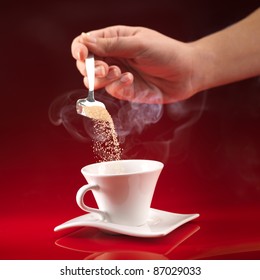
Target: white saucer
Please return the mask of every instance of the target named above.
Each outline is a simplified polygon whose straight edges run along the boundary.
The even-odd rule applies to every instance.
[[[166,235],[180,226],[200,216],[197,214],[180,214],[168,212],[151,208],[148,220],[144,225],[136,227],[116,224],[109,222],[101,220],[98,215],[94,213],[90,213],[77,217],[66,222],[56,227],[55,227],[54,231],[57,231],[69,228],[76,227],[93,227],[98,228],[102,230],[114,233],[121,234],[138,237],[143,237],[147,238],[164,236]]]

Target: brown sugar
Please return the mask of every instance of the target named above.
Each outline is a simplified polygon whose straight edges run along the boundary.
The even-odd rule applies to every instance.
[[[93,140],[93,151],[99,161],[104,161],[121,160],[122,150],[120,146],[114,124],[111,116],[106,109],[100,106],[92,106],[87,108],[87,115],[92,118],[93,124],[93,131],[95,136]]]

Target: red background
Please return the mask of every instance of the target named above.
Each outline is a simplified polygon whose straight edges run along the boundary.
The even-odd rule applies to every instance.
[[[200,213],[200,218],[176,230],[164,238],[146,239],[107,235],[95,229],[88,228],[56,233],[52,230],[56,225],[82,214],[75,201],[76,190],[85,183],[80,171],[81,167],[95,161],[90,138],[84,134],[86,142],[78,141],[62,126],[54,126],[48,118],[49,108],[56,98],[74,90],[83,88],[82,79],[70,54],[70,45],[73,38],[82,32],[115,24],[139,25],[149,27],[182,41],[190,41],[229,25],[245,16],[257,7],[259,1],[161,1],[157,3],[133,1],[79,1],[9,2],[1,6],[1,99],[0,122],[1,127],[0,174],[0,259],[128,259],[260,259],[260,94],[259,77],[204,92],[185,102],[178,104],[185,110],[173,115],[174,107],[164,106],[163,116],[158,123],[146,126],[140,133],[134,131],[126,137],[123,146],[127,158],[142,157],[163,160],[165,167],[158,182],[152,206],[167,211],[183,213]],[[74,100],[68,100],[69,113],[76,128],[83,121],[79,116],[74,116]],[[107,108],[114,114],[119,101],[111,100]]]

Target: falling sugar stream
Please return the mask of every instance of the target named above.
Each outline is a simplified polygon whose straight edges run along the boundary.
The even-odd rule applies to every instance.
[[[93,140],[93,151],[99,161],[108,161],[119,160],[121,159],[122,151],[120,147],[113,121],[111,116],[105,108],[98,106],[94,106],[92,107],[88,107],[87,110],[91,110],[90,114],[93,118],[92,117],[93,125],[93,130],[95,138]]]

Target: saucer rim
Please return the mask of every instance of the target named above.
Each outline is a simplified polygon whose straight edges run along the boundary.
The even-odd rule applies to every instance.
[[[147,223],[141,226],[136,227],[136,226],[121,225],[109,222],[106,222],[94,217],[99,217],[94,213],[89,213],[82,215],[78,216],[63,223],[55,227],[54,230],[56,232],[66,229],[80,227],[90,227],[97,228],[101,230],[116,234],[128,235],[128,236],[149,238],[165,236],[182,225],[199,217],[200,216],[198,213],[192,214],[184,214],[171,212],[157,209],[153,208],[150,208],[150,212],[149,217],[153,215],[164,216],[169,215],[167,216],[177,217],[181,218],[181,220],[172,224],[172,225],[167,227],[166,229],[162,229],[157,231],[150,231],[148,232],[145,226],[148,226]],[[85,217],[89,218],[93,217],[93,220],[88,220],[82,221]]]

